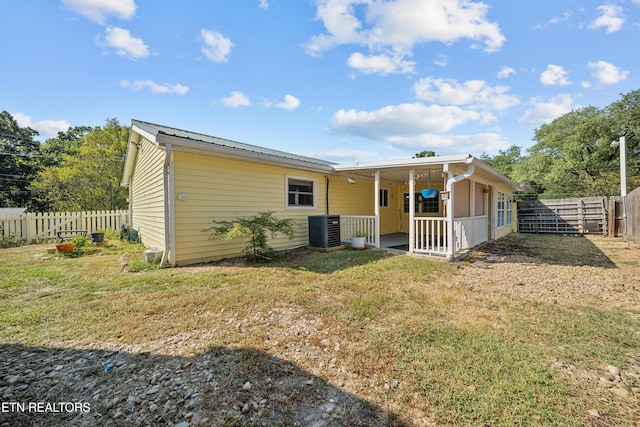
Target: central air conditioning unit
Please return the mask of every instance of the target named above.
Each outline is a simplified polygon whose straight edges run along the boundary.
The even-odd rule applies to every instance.
[[[340,215],[317,215],[317,216],[308,216],[309,232],[309,246],[315,248],[321,248],[325,249],[330,248],[336,248],[341,246],[340,235]]]

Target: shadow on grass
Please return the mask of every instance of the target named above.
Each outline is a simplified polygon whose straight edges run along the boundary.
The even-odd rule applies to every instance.
[[[533,262],[572,266],[588,266],[608,268],[616,268],[616,264],[606,255],[588,238],[582,235],[521,234],[512,233],[502,238],[486,244],[472,251],[465,259],[472,262],[506,256],[523,256],[531,258]]]
[[[368,264],[397,255],[383,250],[371,249],[359,250],[347,249],[331,252],[320,252],[303,249],[297,249],[290,251],[278,253],[277,258],[270,262],[258,263],[252,263],[241,257],[237,258],[227,259],[203,265],[218,266],[225,266],[255,268],[275,267],[280,268],[289,268],[321,274],[330,274],[334,272]]]
[[[0,349],[0,393],[3,405],[0,414],[0,425],[20,426],[95,425],[162,425],[185,422],[191,426],[206,425],[242,426],[247,425],[388,426],[408,426],[398,416],[342,390],[285,360],[253,348],[232,349],[225,347],[214,347],[194,357],[177,357],[146,353],[136,354],[114,351],[32,347],[14,344],[1,344]]]

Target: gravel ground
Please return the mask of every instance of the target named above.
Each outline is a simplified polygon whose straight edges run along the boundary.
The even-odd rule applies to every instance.
[[[350,344],[337,341],[338,331],[333,331],[318,319],[308,318],[291,308],[274,308],[266,313],[254,313],[252,317],[243,319],[223,313],[224,320],[243,333],[255,325],[268,328],[267,352],[255,349],[213,348],[194,357],[184,356],[186,349],[207,337],[208,331],[193,331],[153,344],[154,348],[100,343],[99,348],[78,349],[61,343],[58,348],[37,348],[14,344],[0,345],[0,426],[141,426],[164,425],[180,427],[214,425],[295,425],[319,427],[338,426],[432,425],[427,414],[403,414],[403,419],[413,419],[410,424],[349,392],[357,379],[340,362],[340,349]],[[526,254],[512,251],[499,242],[475,251],[462,262],[453,278],[433,285],[434,292],[470,290],[476,299],[497,301],[506,297],[525,301],[550,303],[568,307],[584,305],[622,310],[637,318],[640,313],[640,248],[634,244],[618,240],[609,257],[619,268],[582,265],[550,265]],[[593,382],[596,391],[604,396],[615,395],[631,408],[636,404],[640,415],[640,350],[635,354],[629,354],[625,366],[603,366],[601,372],[584,372],[558,360],[552,366],[571,380]],[[607,425],[597,410],[590,410],[593,425]],[[390,377],[380,386],[391,391],[399,384]],[[303,371],[302,365],[315,368]],[[484,317],[490,322],[496,318]]]

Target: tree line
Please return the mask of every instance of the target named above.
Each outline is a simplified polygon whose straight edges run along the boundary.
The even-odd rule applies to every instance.
[[[107,119],[102,127],[76,126],[41,143],[34,138],[39,134],[29,127],[21,128],[9,112],[3,111],[0,115],[0,207],[26,207],[32,211],[67,211],[127,209],[127,191],[120,184],[130,127],[121,125],[116,119]],[[480,158],[524,188],[522,193],[539,195],[548,198],[608,195],[620,195],[620,147],[610,144],[624,135],[627,143],[627,186],[630,191],[640,186],[640,89],[621,95],[621,99],[603,108],[590,106],[574,110],[537,129],[533,137],[534,145],[527,149],[514,145],[493,156],[483,153]],[[423,151],[414,157],[428,157],[436,155],[434,151]]]
[[[9,112],[3,111],[0,115],[0,207],[25,207],[32,211],[75,211],[121,209],[127,209],[127,191],[120,184],[129,132],[129,127],[120,125],[117,119],[107,119],[104,126],[93,127],[83,126],[72,127],[53,138],[48,138],[42,143],[34,139],[39,133],[29,127],[21,128]]]
[[[611,196],[620,194],[620,147],[611,144],[624,136],[626,140],[627,152],[627,191],[640,187],[640,89],[621,95],[621,99],[603,108],[590,106],[574,110],[537,129],[533,138],[534,144],[525,151],[516,144],[492,157],[483,152],[480,158],[502,173],[523,186],[523,193],[541,194],[546,198],[578,197],[585,196]]]

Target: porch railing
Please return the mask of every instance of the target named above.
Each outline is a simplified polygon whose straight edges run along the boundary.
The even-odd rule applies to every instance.
[[[366,234],[365,243],[366,245],[376,247],[376,216],[346,216],[340,215],[340,221],[341,241],[344,242],[350,243],[354,234],[361,232]]]
[[[420,217],[415,219],[414,252],[421,253],[440,254],[447,255],[447,222],[446,218],[436,217]]]
[[[455,245],[454,243],[455,252],[459,252],[476,246],[488,240],[488,217],[486,216],[480,216],[461,218],[456,218],[454,222],[454,227]]]

